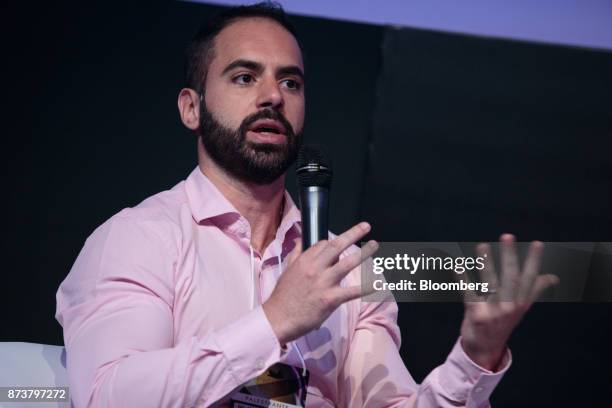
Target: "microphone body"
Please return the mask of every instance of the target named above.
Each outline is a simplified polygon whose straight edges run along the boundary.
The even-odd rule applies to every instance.
[[[302,227],[302,248],[304,251],[320,240],[328,239],[329,223],[329,188],[318,186],[301,186],[299,194],[299,198],[301,211]]]
[[[318,149],[311,146],[303,146],[298,156],[297,175],[300,207],[301,211],[302,231],[302,251],[306,250],[320,240],[328,239],[329,223],[329,201],[332,173],[329,161]]]

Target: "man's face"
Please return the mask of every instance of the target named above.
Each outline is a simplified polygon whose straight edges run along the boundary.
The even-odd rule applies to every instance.
[[[283,174],[294,160],[300,147],[305,108],[303,70],[303,63],[300,49],[294,37],[278,23],[266,18],[246,18],[237,21],[224,28],[215,38],[213,58],[210,62],[206,77],[203,102],[201,106],[200,132],[205,149],[215,162],[226,171],[242,180],[262,184],[270,183]]]

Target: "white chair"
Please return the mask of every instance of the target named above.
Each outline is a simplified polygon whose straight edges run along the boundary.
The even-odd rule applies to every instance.
[[[68,387],[68,378],[66,368],[66,356],[65,347],[59,346],[20,342],[0,342],[0,387]],[[5,408],[27,407],[46,408],[56,407],[69,408],[70,404],[66,402],[6,402],[0,401],[0,407]]]

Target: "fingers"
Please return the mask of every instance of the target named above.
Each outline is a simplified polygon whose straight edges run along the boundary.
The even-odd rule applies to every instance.
[[[338,301],[338,305],[342,304],[349,301],[359,298],[363,296],[367,296],[375,291],[374,289],[366,286],[364,289],[361,285],[355,285],[353,286],[343,287],[339,287],[335,289],[334,295]]]
[[[330,266],[336,262],[341,253],[347,249],[351,245],[359,241],[363,237],[370,232],[371,226],[366,222],[361,222],[335,238],[327,242],[327,244],[322,246],[320,254],[318,254],[319,260],[327,266]]]
[[[535,241],[530,244],[528,255],[524,265],[523,272],[520,281],[518,295],[518,300],[522,302],[529,300],[534,289],[535,291],[534,282],[538,276],[544,244],[539,241]]]
[[[461,291],[462,296],[464,303],[476,302],[482,300],[479,296],[475,291],[466,289]],[[462,280],[469,284],[472,281],[468,273],[458,274],[452,270],[451,273],[454,281],[458,283]]]
[[[500,237],[501,245],[501,267],[502,267],[500,295],[501,300],[511,301],[515,299],[518,290],[520,277],[518,257],[514,245],[514,236],[510,234],[504,234]]]
[[[550,274],[538,276],[535,278],[535,282],[529,298],[528,299],[528,307],[539,298],[542,293],[547,289],[559,283],[559,279],[557,276]]]
[[[487,282],[489,290],[494,291],[498,289],[499,285],[497,274],[495,268],[493,257],[491,252],[490,245],[485,243],[477,245],[476,250],[477,256],[484,259],[484,268],[480,270],[479,274],[482,282]]]
[[[557,284],[559,280],[555,275],[546,275],[538,276],[540,268],[544,244],[539,241],[534,241],[530,244],[527,257],[524,264],[521,272],[518,258],[514,244],[514,236],[510,234],[505,234],[500,237],[501,247],[502,281],[500,291],[500,300],[512,302],[530,306],[541,294],[545,290],[553,285]]]
[[[335,282],[339,282],[341,280],[352,270],[362,264],[365,260],[373,255],[377,251],[379,246],[377,242],[372,240],[363,245],[361,249],[343,258],[331,268],[330,275]]]

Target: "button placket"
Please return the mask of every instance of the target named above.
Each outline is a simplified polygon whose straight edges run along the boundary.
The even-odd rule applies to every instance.
[[[255,284],[256,296],[257,304],[260,305],[263,303],[262,288],[261,279],[262,265],[261,258],[254,251],[254,263],[255,275],[256,279]]]
[[[261,287],[260,291],[262,298],[262,304],[270,296],[276,284],[277,277],[275,271],[278,265],[271,263],[270,258],[262,263],[260,274],[260,281]]]

